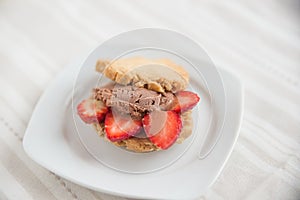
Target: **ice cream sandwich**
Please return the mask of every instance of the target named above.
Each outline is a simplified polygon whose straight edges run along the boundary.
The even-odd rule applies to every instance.
[[[92,89],[91,96],[80,103],[77,107],[78,114],[83,122],[93,125],[99,136],[103,137],[114,145],[136,152],[148,152],[168,149],[176,143],[182,143],[185,139],[191,135],[193,126],[192,117],[192,109],[196,106],[200,99],[196,93],[185,90],[189,81],[189,77],[187,71],[182,67],[167,59],[149,59],[141,57],[134,57],[115,60],[111,61],[107,60],[99,60],[96,64],[96,70],[111,80],[110,86],[103,86]]]

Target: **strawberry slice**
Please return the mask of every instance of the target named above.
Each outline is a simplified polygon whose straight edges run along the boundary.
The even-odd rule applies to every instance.
[[[101,121],[104,119],[105,115],[108,111],[108,109],[104,104],[102,101],[98,101],[93,99],[84,99],[79,105],[78,103],[77,110],[78,114],[82,120],[86,123],[90,124],[91,123],[96,123]]]
[[[180,91],[175,94],[177,101],[175,105],[171,110],[172,110],[178,113],[181,113],[191,109],[196,106],[197,103],[199,102],[200,98],[198,95],[192,92],[188,91]]]
[[[136,134],[140,131],[142,127],[142,123],[141,120],[135,120],[131,119],[130,115],[122,115],[114,114],[110,111],[111,112],[108,112],[105,118],[105,127],[106,135],[109,140],[113,142],[121,140],[126,139]]]
[[[182,127],[182,122],[179,114],[173,111],[155,111],[148,114],[142,119],[144,129],[146,133],[146,134],[152,143],[156,145],[157,147],[163,149],[167,149],[175,142],[179,135],[181,131]]]

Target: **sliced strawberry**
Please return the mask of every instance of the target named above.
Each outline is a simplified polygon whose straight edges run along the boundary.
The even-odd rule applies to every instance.
[[[152,143],[156,145],[158,147],[162,149],[166,149],[168,148],[175,142],[179,135],[181,131],[182,127],[182,122],[179,114],[173,111],[154,111],[144,117],[142,121],[146,134]]]
[[[115,114],[110,111],[111,112],[108,112],[105,118],[105,129],[107,138],[111,141],[117,141],[121,140],[126,139],[136,134],[140,131],[142,127],[142,123],[141,120],[135,120],[131,119],[130,115],[123,116],[121,115]]]
[[[105,115],[108,111],[108,109],[104,104],[102,101],[99,101],[91,99],[85,99],[87,100],[83,100],[77,107],[78,114],[82,120],[86,123],[91,124],[89,123],[94,123],[102,121],[104,119]]]
[[[171,110],[172,110],[178,113],[183,112],[184,112],[191,109],[196,106],[197,103],[199,102],[200,98],[198,95],[192,92],[188,91],[180,91],[175,94],[177,101],[175,105]]]

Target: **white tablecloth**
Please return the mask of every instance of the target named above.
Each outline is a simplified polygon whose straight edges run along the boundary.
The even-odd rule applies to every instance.
[[[79,199],[100,200],[123,199],[102,194],[82,187],[63,179],[39,166],[26,155],[22,147],[22,140],[26,127],[38,98],[49,83],[62,68],[76,58],[85,54],[99,43],[114,35],[127,30],[144,27],[157,27],[173,29],[190,36],[203,46],[217,65],[235,72],[245,82],[245,113],[240,135],[233,152],[221,175],[216,182],[200,199],[222,200],[257,199],[271,200],[282,199],[300,199],[300,11],[300,2],[296,0],[263,0],[198,1],[194,0],[180,1],[161,1],[157,0],[145,1],[134,0],[130,1],[119,0],[115,1],[81,0],[52,1],[38,0],[1,0],[0,5],[0,172],[0,199],[49,199],[70,200]]]

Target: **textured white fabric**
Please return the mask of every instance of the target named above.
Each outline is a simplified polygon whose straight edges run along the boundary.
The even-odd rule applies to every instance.
[[[49,83],[64,66],[77,57],[81,56],[101,42],[116,34],[128,30],[143,27],[157,27],[173,29],[183,33],[193,38],[206,49],[216,65],[235,72],[245,82],[245,113],[240,136],[229,160],[217,181],[200,199],[220,200],[259,199],[270,200],[283,199],[300,200],[300,11],[300,2],[296,0],[281,1],[277,0],[235,0],[225,1],[209,0],[165,1],[153,0],[149,1],[131,0],[104,1],[92,0],[41,1],[37,0],[1,0],[0,5],[0,172],[0,199],[50,199],[69,200],[79,199],[100,200],[124,199],[120,197],[114,197],[89,190],[65,180],[37,165],[25,154],[21,144],[25,129],[37,100]]]

